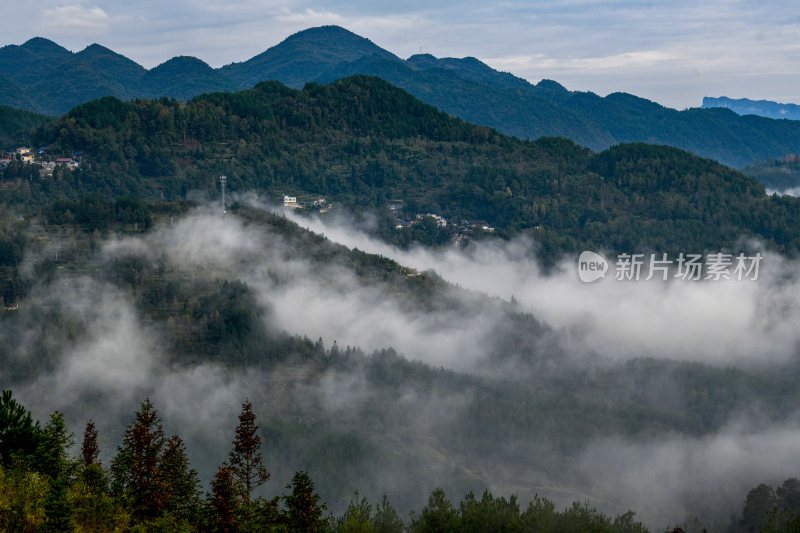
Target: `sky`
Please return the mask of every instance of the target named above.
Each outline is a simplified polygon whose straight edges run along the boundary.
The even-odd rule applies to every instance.
[[[215,67],[250,58],[295,32],[313,26],[332,24],[342,25],[404,58],[421,51],[441,57],[475,56],[492,66],[536,82],[543,78],[554,79],[573,90],[590,90],[602,95],[617,91],[629,92],[675,108],[697,107],[704,96],[725,96],[800,102],[800,4],[796,0],[636,1],[629,0],[449,1],[373,0],[369,2],[285,0],[90,0],[85,2],[48,0],[0,0],[0,17],[19,22],[4,25],[0,44],[19,44],[34,36],[44,36],[76,51],[96,41],[150,68],[176,55],[195,55]]]

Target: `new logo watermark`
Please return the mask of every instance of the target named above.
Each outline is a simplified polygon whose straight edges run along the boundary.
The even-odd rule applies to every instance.
[[[591,283],[604,278],[609,266],[607,260],[601,255],[591,251],[583,251],[580,255],[578,261],[578,273],[580,280],[586,283]]]
[[[617,255],[614,265],[614,279],[620,281],[633,281],[659,279],[665,281],[672,279],[687,281],[720,281],[724,280],[747,281],[758,280],[760,264],[763,258],[760,252],[754,255],[719,253],[705,254],[681,253],[671,258],[667,253],[657,254],[631,254],[623,253]],[[610,267],[609,262],[600,254],[590,251],[583,251],[578,258],[578,276],[582,282],[589,283],[606,278],[606,274]]]

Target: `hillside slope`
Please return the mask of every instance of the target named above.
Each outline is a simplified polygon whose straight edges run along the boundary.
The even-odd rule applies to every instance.
[[[452,118],[378,78],[353,77],[326,86],[309,84],[302,92],[271,82],[241,93],[202,95],[184,106],[176,102],[139,101],[128,104],[108,97],[82,106],[38,131],[34,141],[54,152],[82,151],[89,162],[81,179],[96,190],[122,194],[137,193],[179,198],[191,191],[215,194],[217,175],[226,173],[230,190],[258,190],[276,198],[283,194],[317,194],[357,209],[385,213],[380,220],[390,237],[395,227],[385,208],[390,199],[403,200],[405,216],[428,212],[440,214],[453,221],[482,220],[497,228],[499,235],[532,234],[543,246],[547,255],[588,246],[623,251],[710,249],[733,246],[742,237],[757,237],[787,254],[800,250],[800,234],[796,226],[800,202],[767,197],[757,181],[719,164],[670,147],[635,144],[618,146],[597,155],[566,140],[546,138],[535,142],[524,141]]]

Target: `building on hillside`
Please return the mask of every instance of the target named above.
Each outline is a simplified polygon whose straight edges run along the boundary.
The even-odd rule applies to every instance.
[[[55,167],[55,162],[43,162],[39,164],[40,168],[40,177],[50,177],[53,175]]]
[[[297,196],[291,196],[283,195],[283,206],[289,208],[296,209],[301,207],[297,200]]]
[[[62,165],[66,167],[71,170],[75,170],[79,167],[79,163],[75,160],[71,158],[58,158],[53,162],[57,165]]]

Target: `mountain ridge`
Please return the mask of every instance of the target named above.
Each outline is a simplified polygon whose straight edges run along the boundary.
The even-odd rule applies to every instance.
[[[253,190],[274,199],[286,195],[318,195],[356,210],[378,212],[382,236],[398,243],[445,243],[453,236],[432,228],[397,229],[398,222],[419,213],[435,213],[453,221],[486,221],[503,239],[526,233],[542,245],[544,256],[554,259],[581,249],[664,251],[734,249],[742,237],[760,239],[776,250],[792,255],[800,251],[800,235],[792,225],[800,215],[800,202],[768,197],[759,182],[714,161],[668,146],[624,143],[598,154],[560,137],[525,141],[452,117],[379,78],[354,75],[327,85],[309,84],[301,91],[268,81],[240,93],[215,93],[196,97],[186,104],[164,99],[126,102],[108,97],[79,106],[64,117],[40,128],[33,141],[53,153],[82,152],[88,164],[79,181],[113,196],[132,194],[180,199],[187,194],[216,195],[217,175],[226,174],[231,190]],[[385,209],[390,199],[403,199],[403,214],[399,221]]]
[[[703,97],[702,108],[706,109],[713,108],[724,108],[729,109],[739,115],[754,115],[768,118],[777,119],[800,120],[800,105],[789,103],[783,103],[767,100],[754,100],[746,98],[735,99],[723,96],[719,97]]]
[[[338,26],[326,26],[300,31],[248,60],[213,69],[197,58],[175,58],[149,70],[100,45],[92,45],[75,54],[44,38],[0,48],[0,79],[0,103],[58,116],[79,104],[104,96],[114,96],[120,99],[170,97],[186,100],[205,92],[230,91],[248,88],[261,81],[274,80],[297,89],[309,82],[326,83],[352,75],[377,76],[454,116],[528,140],[549,136],[563,136],[598,152],[619,143],[642,142],[671,145],[740,168],[795,152],[800,142],[800,123],[740,115],[718,109],[692,109],[680,111],[625,93],[613,93],[605,97],[589,92],[570,91],[546,77],[535,85],[508,72],[498,72],[476,58],[437,58],[429,54],[417,54],[404,60],[363,37]]]

